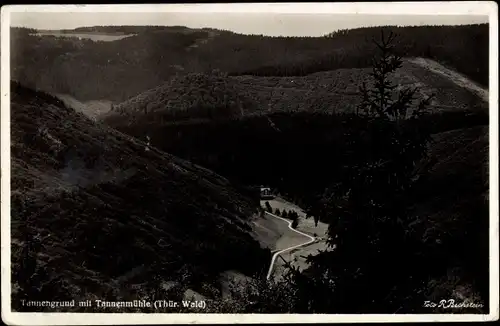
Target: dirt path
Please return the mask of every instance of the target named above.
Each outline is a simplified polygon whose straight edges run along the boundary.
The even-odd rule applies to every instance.
[[[467,89],[476,94],[486,102],[489,102],[489,91],[483,87],[457,72],[447,68],[435,61],[430,59],[424,58],[412,58],[407,60],[431,71],[437,74],[439,74],[447,78],[453,82],[457,85],[463,88]]]
[[[267,279],[270,279],[271,276],[273,271],[276,260],[277,257],[281,254],[287,251],[289,251],[312,243],[316,241],[316,238],[313,237],[307,234],[297,230],[291,227],[292,221],[283,218],[268,212],[266,212],[267,215],[284,221],[288,223],[288,228],[293,231],[306,237],[309,239],[307,242],[286,248],[282,250],[275,252],[273,256],[272,257],[269,269],[267,275]]]

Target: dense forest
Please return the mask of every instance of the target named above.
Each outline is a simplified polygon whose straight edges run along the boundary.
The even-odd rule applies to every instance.
[[[142,115],[154,113],[154,117],[166,122],[196,119],[217,119],[242,116],[260,110],[257,102],[252,100],[240,85],[236,81],[229,79],[227,75],[217,70],[209,74],[193,73],[172,78],[169,82],[142,93],[118,105],[113,106],[110,115],[117,119],[141,119]]]
[[[373,57],[377,52],[377,48],[371,41],[379,35],[381,29],[394,32],[400,35],[402,42],[396,45],[396,52],[402,55],[410,57],[422,57],[434,59],[455,69],[467,75],[472,79],[486,86],[488,85],[488,46],[489,42],[488,25],[455,26],[395,27],[391,26],[380,28],[363,28],[348,30],[340,30],[325,36],[326,40],[321,40],[324,44],[330,41],[335,44],[336,48],[317,56],[300,59],[285,60],[275,64],[236,73],[263,76],[301,76],[320,71],[332,70],[342,68],[362,68],[371,66]],[[307,42],[302,39],[293,40],[289,43],[298,42]],[[474,61],[474,65],[469,64]]]
[[[370,67],[375,48],[371,39],[379,35],[380,28],[362,28],[333,33],[323,37],[271,37],[255,35],[242,35],[229,32],[209,29],[184,29],[180,27],[144,28],[133,27],[139,31],[134,36],[111,42],[98,42],[49,36],[35,36],[22,29],[12,28],[11,36],[12,62],[12,78],[32,87],[51,92],[69,94],[80,100],[93,100],[104,99],[119,102],[159,85],[176,75],[192,72],[211,72],[214,68],[233,75],[249,74],[263,76],[294,76],[341,68]],[[484,85],[488,85],[488,24],[462,26],[386,27],[382,29],[396,31],[401,37],[402,42],[396,47],[398,51],[407,56],[421,56],[435,59],[451,67]],[[121,33],[128,29],[114,29]]]

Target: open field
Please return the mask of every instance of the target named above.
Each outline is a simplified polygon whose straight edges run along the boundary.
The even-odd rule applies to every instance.
[[[273,209],[273,213],[276,208],[277,208],[282,212],[284,209],[288,211],[292,210],[297,212],[299,216],[299,223],[297,229],[302,232],[306,233],[312,236],[316,233],[318,237],[324,237],[328,229],[328,225],[323,222],[319,221],[317,228],[314,224],[314,220],[312,216],[306,219],[306,213],[298,206],[283,199],[279,197],[277,197],[271,200],[267,200]],[[266,201],[261,201],[262,206]]]
[[[324,222],[319,222],[316,228],[312,217],[305,218],[306,214],[298,206],[288,202],[278,197],[271,200],[267,200],[273,209],[273,212],[277,207],[281,212],[284,209],[288,211],[293,210],[299,214],[299,222],[297,230],[308,234],[312,236],[317,235],[318,239],[316,242],[287,251],[279,255],[276,260],[273,274],[276,279],[280,279],[285,271],[285,267],[283,259],[294,266],[304,270],[309,266],[305,261],[308,255],[312,255],[317,254],[319,250],[327,250],[326,241],[320,238],[326,239],[326,232],[328,227]],[[283,222],[266,214],[265,220],[273,219],[282,226],[277,233],[282,232],[282,238],[279,238],[277,248],[273,251],[277,251],[306,242],[307,238],[289,229],[286,222]],[[260,206],[265,207],[266,200],[262,200]],[[273,225],[273,222],[267,224],[268,225]]]
[[[303,271],[309,267],[309,264],[305,261],[309,255],[313,255],[317,254],[320,250],[324,251],[327,247],[325,241],[319,241],[314,243],[303,246],[283,253],[277,258],[274,271],[274,275],[275,279],[280,279],[282,275],[286,272],[286,268],[283,259],[288,263],[302,271]]]
[[[277,219],[266,214],[262,217],[255,217],[253,221],[253,227],[256,238],[263,246],[268,248],[273,252],[285,249],[306,242],[307,238],[300,234],[289,229],[287,222]]]

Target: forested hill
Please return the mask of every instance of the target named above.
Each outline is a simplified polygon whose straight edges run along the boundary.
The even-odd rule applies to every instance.
[[[286,77],[232,76],[218,72],[207,74],[193,73],[173,78],[169,82],[144,92],[119,104],[115,104],[112,111],[98,116],[116,127],[120,125],[162,123],[169,123],[189,120],[230,118],[279,112],[295,112],[300,111],[338,113],[355,112],[362,99],[359,89],[363,82],[369,81],[371,68],[352,68],[316,73],[305,76]],[[479,112],[487,112],[487,103],[483,96],[479,96],[463,85],[457,84],[455,80],[438,69],[447,73],[446,68],[426,59],[404,58],[401,69],[390,77],[391,82],[400,87],[418,87],[418,94],[424,97],[435,94],[428,108],[429,112],[436,113],[462,111]],[[412,103],[414,107],[419,103]]]
[[[98,42],[75,38],[58,38],[54,36],[35,36],[28,30],[13,28],[11,38],[12,64],[12,78],[33,87],[54,93],[70,94],[80,101],[102,99],[121,102],[144,91],[162,84],[174,76],[195,72],[210,72],[214,69],[233,75],[282,76],[295,76],[344,68],[358,68],[369,67],[376,50],[371,40],[380,36],[381,27],[363,28],[337,32],[321,37],[271,37],[259,35],[244,35],[212,29],[192,29],[180,27],[130,27],[99,28],[94,27],[85,29],[80,28],[78,32],[115,32],[120,34],[137,31],[133,36],[110,42]],[[488,84],[488,24],[460,26],[386,27],[381,29],[394,31],[402,37],[397,50],[408,56],[432,58],[484,85]]]
[[[122,26],[101,26],[79,27],[72,30],[64,30],[67,32],[76,32],[83,33],[87,32],[106,33],[123,33],[132,34],[152,32],[160,31],[181,32],[187,32],[193,29],[183,26],[138,26],[130,25]],[[216,30],[209,28],[203,28],[200,30]]]
[[[227,180],[210,171],[153,148],[146,149],[146,144],[106,126],[98,124],[69,108],[53,96],[11,83],[12,155],[12,211],[11,215],[13,300],[15,310],[22,309],[20,299],[41,300],[50,297],[57,301],[76,299],[124,300],[151,297],[151,293],[160,294],[163,283],[177,284],[181,290],[191,289],[209,297],[218,287],[219,274],[227,270],[238,270],[250,275],[267,269],[270,256],[251,235],[250,219],[258,202],[240,194]]]

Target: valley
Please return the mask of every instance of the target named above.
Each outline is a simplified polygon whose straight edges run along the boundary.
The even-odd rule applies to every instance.
[[[472,297],[488,306],[488,260],[489,146],[489,102],[486,23],[481,25],[362,28],[336,32],[320,37],[272,37],[238,34],[230,31],[176,26],[98,26],[56,31],[37,31],[12,27],[11,100],[11,200],[12,302],[14,311],[27,311],[20,303],[24,299],[138,300],[156,297],[205,300],[211,313],[426,313],[420,302],[445,298]],[[366,41],[392,31],[401,37],[393,56],[378,56],[378,47]],[[263,200],[258,185],[268,185],[276,197]],[[129,308],[118,312],[173,312]],[[92,312],[92,308],[75,307],[71,312]],[[472,313],[486,313],[486,308],[465,310]],[[196,308],[183,308],[178,312],[201,312]],[[383,92],[376,78],[385,82]]]

